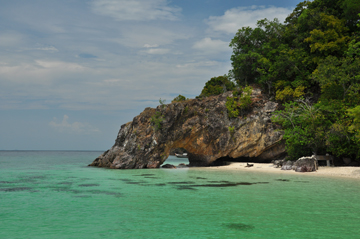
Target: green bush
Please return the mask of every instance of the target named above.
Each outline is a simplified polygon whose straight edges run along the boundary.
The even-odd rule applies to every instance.
[[[227,97],[226,106],[228,113],[229,118],[235,118],[239,116],[239,114],[243,114],[250,106],[252,102],[251,99],[251,94],[253,89],[250,85],[246,87],[241,89],[239,89],[233,92],[233,97]]]
[[[162,126],[162,123],[164,119],[162,114],[160,113],[162,112],[156,112],[152,117],[151,115],[150,123],[151,121],[154,125],[155,130],[161,130]]]
[[[172,102],[172,103],[175,102],[179,102],[187,100],[187,98],[186,97],[182,95],[179,95],[173,99]]]
[[[197,97],[206,97],[214,95],[218,95],[223,93],[227,91],[234,90],[235,88],[235,84],[231,81],[229,79],[225,74],[224,76],[220,76],[211,78],[208,82],[206,82],[205,86],[202,91],[200,95]]]

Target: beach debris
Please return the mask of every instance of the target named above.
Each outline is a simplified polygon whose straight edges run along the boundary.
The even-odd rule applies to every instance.
[[[246,163],[248,164],[244,167],[253,167],[255,165],[253,164]]]

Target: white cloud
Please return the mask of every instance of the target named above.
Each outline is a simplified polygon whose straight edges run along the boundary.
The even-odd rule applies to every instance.
[[[144,44],[144,46],[142,47],[147,48],[155,48],[159,46],[160,45],[155,44],[151,45],[152,44]]]
[[[238,29],[249,26],[253,28],[256,27],[257,21],[266,18],[272,21],[274,18],[278,18],[280,22],[283,22],[288,15],[292,12],[292,9],[271,6],[267,7],[263,6],[252,6],[250,7],[245,7],[233,8],[227,11],[221,16],[210,16],[206,21],[212,31],[216,31],[223,32],[228,34],[232,34],[236,33]]]
[[[53,119],[53,121],[49,122],[49,125],[53,128],[60,132],[71,133],[83,133],[85,134],[98,133],[101,131],[87,123],[76,122],[70,123],[68,121],[69,117],[66,115],[64,115],[62,121],[58,123],[56,118]]]
[[[53,70],[72,71],[72,72],[77,71],[81,71],[85,69],[86,68],[76,63],[67,62],[59,61],[50,61],[36,60],[37,65],[43,68]]]
[[[204,52],[212,54],[222,52],[231,51],[231,49],[229,47],[229,43],[221,40],[214,40],[210,38],[205,38],[195,43],[193,46],[194,49],[200,50]]]
[[[145,51],[145,52],[149,54],[156,54],[161,55],[166,54],[170,52],[170,49],[154,48],[152,48]]]
[[[94,0],[92,3],[92,8],[95,13],[100,15],[107,16],[111,17],[118,21],[131,20],[139,21],[158,20],[156,19],[165,20],[177,20],[180,12],[182,8],[168,6],[168,0]]]

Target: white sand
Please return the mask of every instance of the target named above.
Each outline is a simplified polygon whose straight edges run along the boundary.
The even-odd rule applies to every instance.
[[[296,175],[303,174],[317,176],[341,177],[360,179],[360,167],[319,167],[317,171],[313,172],[308,172],[304,173],[296,172],[293,170],[281,170],[281,168],[275,168],[273,164],[267,163],[253,163],[249,162],[249,164],[255,165],[251,167],[244,167],[248,164],[246,163],[232,163],[226,166],[210,167],[208,169],[234,170],[239,170],[259,172],[275,173],[282,174],[298,174]]]

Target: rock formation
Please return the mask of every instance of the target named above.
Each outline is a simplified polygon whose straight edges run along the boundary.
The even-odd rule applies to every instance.
[[[277,103],[265,100],[259,89],[254,89],[252,95],[252,106],[250,110],[238,118],[229,118],[225,104],[227,97],[232,97],[232,92],[227,92],[221,95],[209,97],[202,99],[192,99],[159,106],[155,108],[147,108],[131,122],[122,125],[113,147],[105,152],[92,162],[90,166],[108,167],[122,169],[158,168],[168,157],[172,148],[184,148],[188,153],[190,166],[208,166],[218,159],[225,157],[233,158],[244,157],[250,157],[249,161],[268,162],[284,153],[285,149],[284,145],[281,141],[283,132],[277,130],[277,126],[271,122],[271,114],[277,108]]]
[[[316,158],[313,154],[313,156],[306,157],[302,157],[297,160],[294,164],[293,167],[296,172],[309,172],[316,171]]]

